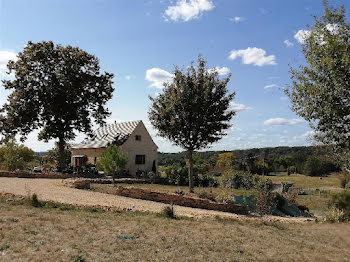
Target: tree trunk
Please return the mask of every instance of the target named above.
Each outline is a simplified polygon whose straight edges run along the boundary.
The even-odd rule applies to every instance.
[[[189,189],[190,193],[193,193],[194,191],[194,179],[193,162],[193,150],[190,150],[188,151],[189,155]]]
[[[61,173],[66,167],[65,158],[65,142],[63,138],[59,138],[58,146],[59,150],[59,162],[58,169]]]

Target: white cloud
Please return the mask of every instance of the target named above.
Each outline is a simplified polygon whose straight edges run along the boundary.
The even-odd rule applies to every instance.
[[[293,47],[294,45],[294,43],[293,43],[287,39],[283,41],[285,42],[283,43],[287,46],[285,47]]]
[[[216,70],[220,76],[222,76],[226,75],[230,73],[230,69],[226,67],[217,67],[219,66],[215,67],[211,69],[209,69],[209,72],[214,72],[212,71]]]
[[[175,5],[171,6],[169,6],[165,12],[165,15],[174,21],[186,21],[186,22],[196,18],[200,17],[204,12],[212,10],[215,7],[211,0],[178,0]]]
[[[253,48],[249,47],[247,49],[239,50],[232,50],[230,53],[229,58],[230,60],[234,60],[240,57],[241,57],[243,65],[244,64],[252,64],[256,66],[275,65],[276,65],[275,56],[273,55],[266,56],[266,51],[260,48],[252,47]]]
[[[311,31],[307,30],[299,30],[294,36],[295,39],[301,44],[303,44],[304,43],[306,39],[310,37]]]
[[[275,88],[279,88],[281,87],[275,84],[269,84],[271,85],[267,85],[263,88],[266,89],[271,89]]]
[[[271,118],[265,121],[264,120],[264,125],[268,126],[277,125],[295,125],[303,123],[305,121],[302,119],[294,119],[276,118]]]
[[[171,82],[174,76],[173,74],[169,73],[169,72],[159,68],[150,68],[152,69],[148,69],[146,72],[145,80],[152,82],[151,83],[150,87],[163,88],[164,83],[167,82]]]
[[[245,19],[243,17],[239,17],[237,16],[233,18],[230,18],[230,22],[231,21],[235,23],[243,22]]]
[[[126,75],[125,78],[127,80],[131,80],[131,76],[130,75]]]
[[[13,60],[16,61],[17,59],[16,53],[11,51],[1,50],[0,51],[0,70],[6,70],[7,64],[9,60]]]
[[[288,97],[287,96],[283,96],[279,98],[283,101],[289,100],[288,99]]]
[[[298,141],[309,141],[313,140],[313,139],[315,135],[315,131],[311,130],[309,131],[308,131],[305,133],[299,136],[295,136],[294,135],[293,140]]]
[[[236,112],[245,111],[243,110],[248,110],[252,109],[252,107],[246,106],[246,105],[233,102],[231,102],[230,105],[230,110],[232,110]]]
[[[6,73],[7,71],[7,64],[9,60],[11,60],[16,61],[17,59],[16,53],[12,51],[2,50],[0,50],[0,108],[6,101],[6,99],[10,92],[9,90],[5,90],[2,85],[2,80],[9,80],[13,78],[13,74],[10,75]]]

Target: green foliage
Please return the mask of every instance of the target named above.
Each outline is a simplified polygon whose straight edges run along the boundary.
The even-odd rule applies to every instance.
[[[174,208],[172,204],[171,206],[167,206],[162,209],[161,214],[166,217],[168,218],[175,219],[176,217],[174,210]]]
[[[346,216],[344,211],[335,207],[332,207],[328,212],[325,218],[325,221],[333,223],[338,223],[347,221],[348,218]]]
[[[51,149],[48,151],[47,152],[43,158],[43,160],[45,163],[52,164],[57,166],[60,160],[60,155],[58,143],[56,143],[55,147]],[[71,148],[69,144],[66,144],[64,150],[64,158],[65,166],[69,166],[71,162]]]
[[[216,166],[221,167],[232,168],[234,166],[234,162],[236,158],[235,154],[231,152],[227,152],[229,153],[222,153],[218,155],[218,160],[217,158]]]
[[[263,180],[259,181],[256,186],[257,192],[255,199],[256,206],[256,210],[260,215],[264,215],[271,214],[273,210],[278,203],[277,200],[276,195],[273,191],[273,185],[272,181],[268,179],[269,180]]]
[[[337,170],[334,166],[330,161],[320,157],[314,156],[309,156],[305,164],[304,169],[304,174],[310,176],[324,176],[328,174],[332,171]]]
[[[37,156],[35,155],[34,151],[23,145],[18,145],[16,142],[12,141],[7,142],[7,143],[0,147],[0,169],[11,171],[19,170],[23,170],[27,167],[30,162],[34,160]]]
[[[230,110],[230,103],[234,97],[235,93],[229,93],[227,87],[230,77],[220,79],[217,70],[208,70],[205,59],[198,57],[198,69],[192,63],[186,72],[175,66],[174,78],[172,82],[164,85],[163,91],[158,97],[154,98],[150,97],[152,104],[149,111],[149,118],[153,126],[157,129],[160,136],[168,139],[176,145],[181,147],[188,151],[189,155],[189,185],[190,191],[193,191],[194,182],[193,175],[193,151],[204,148],[219,140],[226,134],[225,130],[231,126],[229,122],[235,114],[234,110]]]
[[[111,175],[115,180],[115,175],[125,167],[128,161],[128,159],[127,155],[123,154],[123,153],[119,147],[115,145],[111,145],[102,153],[98,161],[97,166],[98,170],[104,171],[103,172],[107,175]]]
[[[331,207],[334,207],[339,209],[345,212],[345,216],[349,218],[350,218],[350,190],[346,190],[339,193],[334,193],[331,195],[331,199],[330,203]]]
[[[247,190],[251,189],[255,187],[259,181],[259,177],[255,176],[248,172],[237,171],[233,170],[229,170],[224,173],[220,179],[220,184],[225,188],[229,188],[238,189],[242,188]]]
[[[350,174],[345,173],[344,172],[340,178],[340,182],[341,188],[345,189],[350,182]]]
[[[112,83],[113,74],[108,73],[100,74],[99,59],[77,47],[56,45],[52,41],[47,42],[43,41],[38,43],[28,42],[23,51],[18,53],[16,61],[9,61],[8,65],[9,73],[14,73],[14,80],[4,80],[3,85],[5,89],[12,91],[7,102],[0,111],[0,132],[7,138],[19,135],[23,141],[32,130],[40,128],[39,139],[46,141],[56,138],[59,142],[60,160],[60,168],[64,169],[64,148],[66,141],[75,138],[75,131],[91,133],[92,129],[92,120],[99,124],[103,124],[105,118],[110,114],[105,107],[106,102],[111,98],[114,90]]]
[[[307,64],[305,65],[300,65],[298,69],[290,69],[293,85],[287,89],[286,93],[291,100],[293,110],[300,116],[307,120],[315,131],[315,138],[322,143],[333,146],[335,151],[341,158],[347,155],[343,160],[344,167],[350,170],[350,123],[349,119],[350,111],[350,100],[348,99],[350,90],[350,25],[346,20],[345,9],[343,6],[339,8],[332,8],[325,4],[325,14],[321,17],[316,17],[314,25],[310,29],[310,34],[305,40],[303,47],[303,51]]]
[[[33,207],[40,207],[42,206],[38,198],[37,194],[34,193],[34,195],[33,193],[30,199],[30,202]]]

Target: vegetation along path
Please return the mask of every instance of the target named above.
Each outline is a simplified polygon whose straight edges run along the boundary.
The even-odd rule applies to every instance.
[[[40,200],[51,201],[82,206],[98,206],[122,210],[152,212],[161,212],[163,208],[168,205],[162,203],[130,198],[91,191],[65,187],[61,185],[61,180],[49,179],[36,179],[12,178],[0,177],[0,192],[10,193],[25,196],[35,193],[37,194]],[[178,206],[174,206],[175,215],[190,217],[200,217],[217,216],[242,220],[243,219],[253,219],[255,218],[240,215],[216,211]],[[310,219],[302,218],[287,218],[270,216],[265,218],[272,221],[291,222],[303,222],[310,221]]]

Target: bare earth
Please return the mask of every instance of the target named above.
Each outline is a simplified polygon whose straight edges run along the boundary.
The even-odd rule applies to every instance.
[[[0,177],[0,193],[10,193],[18,195],[27,196],[36,192],[40,200],[50,201],[81,206],[89,206],[94,207],[98,206],[122,210],[150,212],[160,212],[167,205],[162,203],[130,198],[108,194],[65,187],[61,185],[61,180],[49,179],[38,179],[12,178]],[[228,218],[233,218],[241,220],[246,219],[257,219],[257,218],[234,214],[216,211],[178,206],[174,206],[175,214],[179,216],[196,217],[218,216]],[[264,218],[271,221],[290,222],[305,222],[310,221],[310,219],[304,218],[287,218],[270,216]]]

